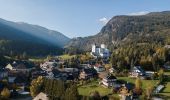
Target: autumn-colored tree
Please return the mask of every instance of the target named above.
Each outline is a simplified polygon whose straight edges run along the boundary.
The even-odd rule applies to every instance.
[[[7,99],[10,97],[10,92],[8,88],[4,88],[1,93],[2,98]]]
[[[101,100],[101,99],[100,95],[98,91],[94,91],[90,93],[90,95],[89,100]]]
[[[39,93],[41,92],[42,88],[43,78],[42,77],[38,77],[37,79],[32,80],[30,88],[30,92],[32,97],[34,97]]]
[[[153,90],[153,88],[154,90],[153,85],[149,84],[151,85],[148,85],[147,89],[146,87],[146,93],[147,99],[150,99],[152,95]]]
[[[164,81],[164,70],[162,69],[160,69],[158,74],[159,76],[159,81],[162,82]]]
[[[133,92],[137,95],[141,95],[142,93],[142,82],[140,78],[137,78],[135,82],[135,89],[134,87]]]
[[[135,82],[135,88],[141,88],[142,86],[142,82],[140,78],[138,77]]]

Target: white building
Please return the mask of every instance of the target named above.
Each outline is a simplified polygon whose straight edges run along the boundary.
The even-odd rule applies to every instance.
[[[101,44],[101,46],[97,46],[96,44],[93,44],[92,47],[91,55],[95,57],[99,57],[106,58],[110,57],[110,53],[108,49],[106,48],[105,44]]]

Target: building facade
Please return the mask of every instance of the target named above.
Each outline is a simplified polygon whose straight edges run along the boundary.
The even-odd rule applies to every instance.
[[[106,58],[110,57],[110,53],[108,49],[106,48],[105,44],[100,44],[102,45],[98,46],[95,44],[93,44],[92,47],[91,55],[95,57],[99,57]]]

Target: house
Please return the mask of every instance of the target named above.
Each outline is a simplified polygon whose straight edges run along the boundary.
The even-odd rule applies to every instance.
[[[98,73],[103,72],[106,70],[105,67],[101,66],[103,65],[97,64],[94,66],[94,68]]]
[[[116,83],[117,79],[116,77],[112,75],[109,75],[104,78],[102,80],[103,85],[108,86],[106,87],[111,87],[112,86]]]
[[[164,47],[169,49],[170,47],[170,45],[165,45]]]
[[[53,69],[51,72],[47,72],[47,76],[45,77],[58,80],[62,80],[66,81],[68,76],[68,73],[65,72],[57,69]]]
[[[130,97],[128,96],[132,95],[130,94],[128,89],[125,87],[121,87],[123,88],[120,88],[118,92],[120,94],[119,97],[120,95],[120,100],[133,100],[128,98]]]
[[[106,71],[98,73],[98,78],[102,80],[103,78],[107,77],[109,73]]]
[[[28,83],[29,83],[29,79],[28,81],[29,77],[29,76],[24,73],[13,71],[9,71],[8,74],[8,82],[10,83],[14,83],[18,85],[24,85]]]
[[[120,100],[133,100],[133,97],[131,93],[130,92],[134,87],[134,85],[130,83],[127,83],[123,85],[122,86],[119,90],[118,92],[120,95],[119,96],[121,97]]]
[[[79,67],[79,69],[90,68],[91,68],[91,65],[89,64],[80,64]]]
[[[5,86],[3,85],[5,84],[0,83],[0,91],[2,91]]]
[[[97,71],[95,69],[91,68],[85,68],[81,70],[79,75],[79,79],[89,79],[94,77],[97,76]]]
[[[59,69],[54,69],[50,72],[47,72],[47,77],[50,78],[54,78],[58,80],[71,80],[78,79],[79,74],[79,70],[76,68],[61,68]]]
[[[14,83],[14,82],[16,78],[15,76],[9,76],[8,79],[9,84],[10,83]]]
[[[93,46],[92,44],[92,48],[91,55],[96,58],[100,57],[103,58],[109,58],[110,56],[110,52],[109,51],[104,44],[101,44],[101,46],[97,46],[95,43]]]
[[[131,77],[145,76],[146,74],[146,72],[139,66],[135,66],[131,69],[130,76]]]
[[[8,74],[8,82],[10,83],[14,83],[15,80],[18,75],[18,73],[13,71],[9,71]],[[20,73],[19,72],[19,74],[20,74]]]
[[[145,75],[147,79],[148,78],[151,79],[155,73],[156,72],[150,71],[145,71]]]
[[[66,73],[68,75],[72,75],[76,78],[78,78],[79,72],[80,71],[76,68],[60,68],[62,69],[57,69],[62,73]]]
[[[164,70],[166,70],[170,71],[170,66],[166,65],[163,66]]]
[[[29,84],[29,82],[28,77],[24,76],[24,74],[20,74],[22,75],[17,75],[14,81],[15,84],[20,86],[24,86],[28,84]]]
[[[111,73],[115,72],[115,69],[113,67],[109,69],[109,73]]]
[[[40,76],[46,76],[47,74],[47,73],[41,70],[35,70],[37,71],[33,71],[31,74],[33,80],[34,79]]]
[[[49,99],[47,95],[48,94],[46,94],[42,92],[41,92],[32,100],[49,100]]]
[[[2,79],[6,77],[8,77],[8,71],[6,69],[2,68],[0,68],[0,79]]]
[[[5,68],[11,70],[9,71],[14,71],[18,72],[27,73],[31,71],[33,68],[34,70],[34,66],[31,62],[21,61],[14,61],[13,63],[9,63]]]
[[[96,59],[90,59],[89,62],[90,65],[95,65],[96,63]]]
[[[40,64],[40,68],[45,71],[51,71],[52,69],[53,68],[57,66],[57,63],[52,61],[47,61],[44,63]]]

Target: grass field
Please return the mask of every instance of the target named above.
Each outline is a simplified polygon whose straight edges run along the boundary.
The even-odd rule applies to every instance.
[[[165,71],[165,75],[169,76],[167,77],[169,78],[165,80],[165,87],[161,93],[158,93],[165,96],[166,96],[170,98],[170,71],[166,72]]]
[[[66,54],[64,55],[58,56],[65,60],[70,59],[76,56],[77,55],[70,55]]]
[[[112,90],[108,88],[104,87],[100,85],[99,85],[98,81],[93,81],[85,85],[81,86],[78,87],[79,94],[85,96],[89,96],[90,92],[97,91],[99,92],[101,96],[103,96],[111,94],[113,96],[118,96],[118,94],[114,95],[116,94],[112,94]],[[155,85],[156,87],[156,85],[158,81],[159,80],[142,80],[142,85],[143,89],[145,89],[149,86],[151,85]],[[119,80],[123,80],[131,83],[135,83],[135,79],[134,79],[127,77],[118,77]]]
[[[158,82],[158,80],[141,80],[142,82],[142,88],[145,89],[149,86],[153,85],[156,86]],[[135,83],[135,80],[137,80],[129,77],[118,77],[118,79],[126,81],[131,83]]]
[[[158,93],[161,95],[165,97],[170,98],[170,82],[166,82],[168,83],[165,85],[165,87],[162,92]]]
[[[85,85],[81,86],[78,87],[79,94],[85,96],[89,96],[90,92],[97,91],[99,92],[101,96],[103,96],[107,95],[111,93],[111,89],[103,87],[104,86],[99,85],[98,81],[93,81]]]
[[[46,59],[44,58],[32,58],[30,59],[29,60],[29,61],[36,62],[42,62]]]
[[[38,62],[42,62],[47,58],[45,57],[33,57],[35,58],[30,58],[29,61]],[[64,55],[58,56],[65,60],[70,59],[76,56],[74,55],[70,55],[66,54]],[[52,57],[55,58],[55,56]],[[56,57],[57,57],[57,56],[56,55]]]

